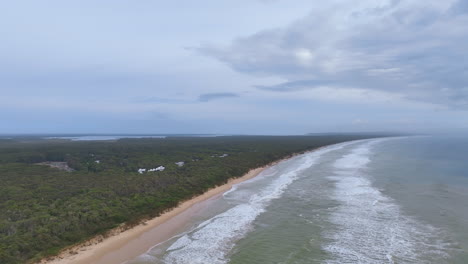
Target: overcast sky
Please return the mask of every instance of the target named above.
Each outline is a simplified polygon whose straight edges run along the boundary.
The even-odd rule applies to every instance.
[[[206,133],[229,134],[300,134],[312,132],[363,131],[468,131],[468,0],[395,0],[329,1],[291,0],[160,0],[122,1],[118,0],[34,1],[0,1],[0,133]]]

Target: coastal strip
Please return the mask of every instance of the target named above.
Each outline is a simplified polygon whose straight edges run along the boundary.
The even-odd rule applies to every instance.
[[[231,189],[233,185],[237,184],[255,177],[264,170],[292,157],[303,153],[297,153],[272,163],[268,165],[251,170],[241,177],[229,179],[226,184],[215,187],[200,195],[183,202],[178,206],[154,218],[126,230],[117,228],[110,231],[106,237],[98,236],[85,242],[66,249],[56,256],[41,260],[38,264],[118,264],[132,259],[146,252],[152,247],[169,239],[178,234],[182,227],[188,223],[192,215],[200,208],[206,206],[209,201],[218,197],[222,194]]]

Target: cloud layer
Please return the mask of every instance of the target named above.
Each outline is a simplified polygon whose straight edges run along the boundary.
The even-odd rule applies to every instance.
[[[468,129],[468,54],[465,47],[468,40],[468,0],[338,0],[322,1],[298,0],[166,1],[139,1],[91,0],[71,1],[49,0],[45,6],[42,2],[17,0],[4,2],[0,13],[0,133],[89,132],[137,133],[294,134],[335,131],[388,130],[425,131]]]
[[[201,94],[199,97],[199,101],[202,102],[206,102],[219,99],[228,98],[233,98],[238,97],[240,96],[234,93],[208,93],[206,94]]]
[[[206,45],[197,49],[203,54],[214,57],[227,64],[236,71],[256,75],[278,76],[284,78],[285,82],[272,86],[259,86],[262,90],[281,91],[294,91],[327,86],[339,89],[366,89],[372,91],[377,90],[395,94],[406,99],[441,105],[451,108],[468,109],[468,54],[465,47],[468,42],[468,5],[466,0],[454,1],[440,1],[436,0],[424,1],[409,0],[375,1],[331,1],[325,4],[317,4],[309,15],[286,27],[261,31],[253,35],[236,39],[228,46]]]

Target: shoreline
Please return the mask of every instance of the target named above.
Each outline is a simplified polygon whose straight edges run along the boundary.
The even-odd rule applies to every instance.
[[[317,149],[296,153],[262,167],[252,169],[241,177],[229,179],[227,183],[210,189],[204,193],[191,199],[182,202],[176,207],[171,209],[157,217],[145,221],[131,228],[124,230],[120,227],[110,230],[107,236],[100,235],[82,243],[65,249],[56,256],[46,258],[34,263],[39,264],[119,264],[132,259],[146,252],[154,246],[168,240],[177,235],[179,230],[185,225],[193,214],[212,200],[218,197],[231,189],[233,185],[246,181],[255,177],[266,169],[283,161],[304,153],[317,150]]]

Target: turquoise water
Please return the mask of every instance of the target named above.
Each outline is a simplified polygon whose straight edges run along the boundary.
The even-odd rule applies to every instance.
[[[155,247],[128,264],[157,263],[378,263],[468,263],[468,139],[456,138],[414,137],[357,141],[335,145],[296,157],[268,169],[255,178],[238,185],[215,202],[201,215],[194,218],[188,228],[172,239]]]

